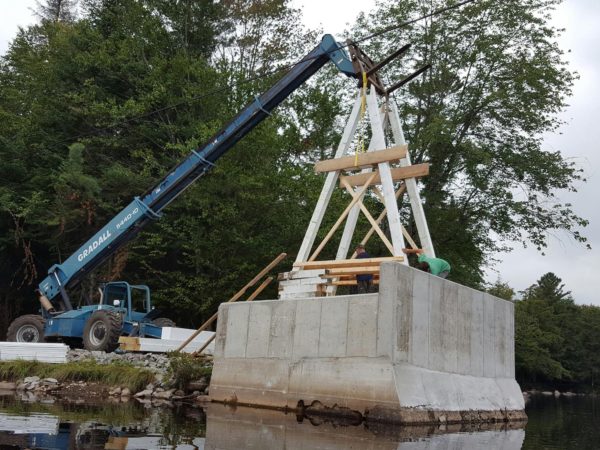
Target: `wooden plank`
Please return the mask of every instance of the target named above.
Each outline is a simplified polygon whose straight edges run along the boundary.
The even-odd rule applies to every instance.
[[[309,259],[309,261],[314,261],[324,247],[330,239],[352,209],[356,203],[360,201],[367,190],[370,179],[368,179],[364,186],[359,190],[350,203],[342,213],[330,230],[319,245],[315,250]],[[371,177],[373,177],[377,174],[373,173],[372,172]]]
[[[119,339],[120,349],[126,351],[134,351],[132,352],[140,351],[140,347],[139,338],[135,337],[120,336]]]
[[[337,281],[331,281],[326,284],[329,286],[356,286],[358,281],[354,280],[339,280]],[[379,284],[379,280],[375,279],[371,282],[376,285]]]
[[[398,161],[406,156],[407,152],[407,144],[388,148],[381,150],[371,151],[354,155],[320,161],[315,164],[315,172],[319,173],[343,170],[357,170],[385,162]]]
[[[343,276],[347,276],[349,274],[345,272],[337,273],[339,272],[333,272],[329,274],[322,275],[321,278],[326,279],[339,278]],[[358,275],[369,274],[374,274],[379,273],[378,271],[368,270],[365,270],[354,273],[354,276]]]
[[[360,242],[361,245],[366,245],[371,237],[375,231],[374,227],[371,227],[370,229],[363,238]],[[380,224],[387,214],[387,208],[384,208],[380,215],[376,220],[376,224]],[[398,189],[395,194],[397,199],[403,194],[406,188],[404,182]],[[350,259],[354,259],[356,256],[356,252],[354,252]]]
[[[242,297],[249,288],[253,286],[272,269],[280,263],[288,255],[285,253],[281,253],[241,289],[231,298],[227,302],[236,302],[240,297]],[[209,327],[218,317],[218,311],[203,324],[198,328],[194,334],[181,344],[177,351],[181,351],[198,335]]]
[[[378,224],[364,205],[360,199],[357,204],[376,232],[384,244],[388,249],[392,255],[395,253],[395,250],[385,234],[381,229]],[[350,195],[354,197],[356,195],[353,190],[344,180],[343,183]]]
[[[391,169],[392,177],[393,181],[395,182],[409,178],[413,178],[427,176],[429,172],[430,163],[423,163],[421,164],[412,165],[404,167],[398,167]],[[351,186],[363,185],[367,180],[369,173],[363,173],[354,175],[340,177],[340,187],[343,187],[343,181],[345,181]],[[372,180],[371,185],[381,184],[381,178],[379,174]]]
[[[401,262],[405,259],[402,255],[395,257],[381,257],[357,259],[335,260],[314,261],[304,262],[295,262],[293,267],[302,267],[306,269],[315,269],[319,268],[324,269],[328,269],[340,267],[358,267],[378,265],[384,262],[394,261]]]
[[[362,266],[360,267],[341,268],[325,269],[326,274],[321,275],[321,278],[330,276],[330,275],[334,274],[337,276],[347,275],[354,274],[369,273],[371,274],[380,272],[380,266]]]

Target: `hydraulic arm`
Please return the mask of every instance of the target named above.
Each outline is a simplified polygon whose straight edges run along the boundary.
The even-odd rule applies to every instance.
[[[147,223],[161,215],[161,211],[190,185],[214,166],[215,161],[267,117],[272,110],[330,60],[335,64],[340,71],[348,76],[358,78],[356,65],[331,35],[325,35],[321,43],[271,88],[246,107],[220,131],[201,147],[191,151],[190,155],[178,165],[155,186],[141,196],[137,197],[67,259],[61,264],[54,265],[49,269],[47,277],[40,283],[38,292],[41,303],[50,306],[48,301],[61,294],[66,310],[72,309],[66,289],[74,286],[86,275],[136,236]]]

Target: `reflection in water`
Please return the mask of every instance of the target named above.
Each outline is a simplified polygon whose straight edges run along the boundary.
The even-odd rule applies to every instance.
[[[13,397],[0,397],[0,450],[33,449],[194,449],[228,450],[241,449],[287,450],[292,449],[322,449],[335,450],[358,449],[377,450],[478,449],[526,450],[543,448],[550,449],[597,449],[600,436],[598,400],[591,398],[534,398],[527,406],[529,421],[525,431],[501,425],[476,429],[458,426],[438,427],[395,427],[380,425],[346,425],[316,418],[304,419],[274,411],[256,410],[245,408],[232,409],[221,405],[211,404],[205,412],[195,405],[171,405],[167,407],[133,402],[117,404],[87,404],[27,403]]]
[[[600,399],[596,397],[562,397],[558,398],[539,396],[533,396],[526,406],[529,418],[523,450],[554,449],[596,450],[600,448]]]
[[[233,409],[220,405],[210,404],[207,411],[206,450],[263,449],[277,450],[302,449],[319,449],[338,450],[357,449],[380,450],[419,450],[448,448],[459,449],[520,450],[524,437],[524,429],[508,429],[505,424],[475,429],[470,429],[463,426],[433,427],[409,427],[374,425],[345,426],[327,421],[317,425],[297,419],[294,415],[285,415],[279,412],[244,408]]]

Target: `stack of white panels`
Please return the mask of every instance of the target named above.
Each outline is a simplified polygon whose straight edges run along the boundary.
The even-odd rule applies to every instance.
[[[63,363],[67,362],[67,352],[69,348],[67,345],[59,343],[33,343],[11,342],[0,342],[0,361],[27,360],[32,360],[50,363]]]
[[[45,434],[54,435],[58,434],[59,428],[59,418],[53,415],[39,414],[35,413],[25,416],[11,415],[4,413],[0,413],[0,431],[7,431],[16,434]]]
[[[161,339],[139,338],[140,347],[140,351],[157,352],[165,352],[177,350],[181,344],[191,336],[197,330],[174,327],[162,327]],[[183,352],[191,353],[196,351],[203,347],[208,340],[213,338],[215,333],[210,331],[203,331],[198,335],[184,348]],[[205,354],[213,354],[214,348],[214,339],[203,352]]]

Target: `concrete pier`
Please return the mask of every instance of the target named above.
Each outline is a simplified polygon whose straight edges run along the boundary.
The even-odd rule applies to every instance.
[[[316,415],[359,416],[364,420],[400,423],[448,423],[525,420],[523,396],[514,378],[514,324],[512,303],[396,263],[386,263],[381,266],[380,292],[376,294],[224,304],[220,308],[210,393],[214,401],[272,408],[289,408]]]

